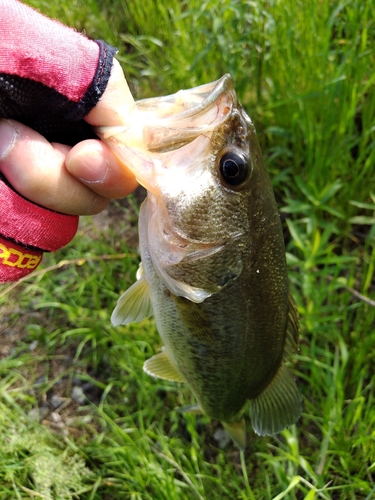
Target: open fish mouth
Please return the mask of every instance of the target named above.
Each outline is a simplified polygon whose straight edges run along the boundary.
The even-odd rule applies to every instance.
[[[227,74],[217,81],[187,90],[181,90],[174,94],[163,97],[137,101],[130,126],[98,127],[95,130],[97,134],[111,149],[116,155],[134,174],[140,183],[150,191],[154,191],[150,178],[154,176],[152,172],[157,164],[172,164],[167,153],[180,152],[179,156],[184,153],[183,148],[190,144],[195,140],[199,140],[208,146],[212,132],[223,124],[228,118],[233,107],[237,103],[231,75]]]

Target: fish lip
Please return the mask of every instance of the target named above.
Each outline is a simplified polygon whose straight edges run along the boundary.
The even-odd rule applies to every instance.
[[[190,89],[184,89],[169,95],[161,97],[153,97],[135,102],[139,111],[144,112],[148,109],[153,108],[159,119],[167,119],[171,122],[176,121],[196,115],[210,106],[222,95],[226,92],[234,90],[233,80],[230,74],[226,72],[219,80],[194,87]],[[168,107],[168,103],[176,107],[176,102],[181,97],[185,97],[181,106],[183,110],[176,113],[171,114]],[[188,98],[195,95],[197,96],[201,94],[203,95],[208,94],[200,102],[186,108],[186,103],[190,102]],[[160,106],[160,111],[158,111]]]
[[[170,96],[166,96],[171,98],[180,95],[186,97],[190,95],[209,94],[201,102],[185,110],[163,118],[167,118],[169,122],[173,123],[174,122],[193,117],[205,111],[210,107],[224,94],[235,89],[234,88],[233,79],[229,73],[227,73],[218,80],[213,82],[196,87],[191,89],[181,90]],[[147,100],[145,100],[140,102],[147,104]]]
[[[231,76],[227,74],[218,81],[188,90],[182,90],[166,98],[167,105],[162,98],[155,100],[150,99],[151,105],[155,102],[157,118],[149,123],[145,123],[143,130],[143,138],[146,149],[152,153],[159,153],[172,152],[191,143],[200,136],[209,136],[227,121],[236,102],[236,97]],[[147,114],[147,102],[141,101],[139,112],[142,113],[142,107]],[[169,113],[172,108],[173,114]]]

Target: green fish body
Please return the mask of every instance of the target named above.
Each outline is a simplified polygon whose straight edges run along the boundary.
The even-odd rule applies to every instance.
[[[140,249],[142,263],[137,282],[120,298],[112,318],[113,324],[127,324],[153,314],[165,348],[145,363],[145,371],[151,375],[188,384],[197,399],[196,410],[222,422],[237,445],[245,448],[245,429],[241,411],[249,400],[253,429],[260,435],[272,434],[295,422],[300,415],[301,407],[299,392],[284,359],[298,347],[298,315],[289,291],[284,244],[280,221],[269,177],[263,162],[254,126],[236,98],[231,77],[225,74],[219,81],[162,98],[140,101],[137,105],[139,124],[136,132],[100,129],[101,136],[124,163],[131,168],[148,191],[148,196],[141,208],[139,223]]]

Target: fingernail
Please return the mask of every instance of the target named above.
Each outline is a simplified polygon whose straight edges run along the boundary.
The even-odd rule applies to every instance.
[[[13,146],[17,138],[18,134],[16,130],[13,126],[10,121],[4,119],[0,121],[0,161],[6,158]]]
[[[81,153],[76,155],[69,159],[66,166],[70,173],[81,181],[91,183],[96,183],[103,182],[108,172],[109,166],[109,161],[103,155],[93,151],[88,153]]]

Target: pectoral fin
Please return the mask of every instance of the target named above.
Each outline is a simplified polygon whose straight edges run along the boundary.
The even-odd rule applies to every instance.
[[[160,353],[156,354],[145,362],[143,368],[146,373],[152,376],[172,381],[185,383],[184,379],[173,364],[165,350]]]
[[[115,326],[128,324],[134,322],[138,322],[153,314],[152,304],[151,303],[149,287],[142,272],[141,266],[140,269],[136,276],[140,278],[119,298],[117,305],[112,314],[111,320],[113,325]]]
[[[255,398],[250,401],[250,415],[253,427],[255,431],[258,435],[267,435],[276,433],[282,430],[282,429],[295,423],[299,417],[301,412],[301,401],[299,392],[289,368],[282,364],[275,376],[268,386]]]
[[[231,423],[223,422],[222,423],[225,429],[233,441],[241,450],[245,450],[246,444],[246,433],[245,420],[241,419],[240,421]]]

